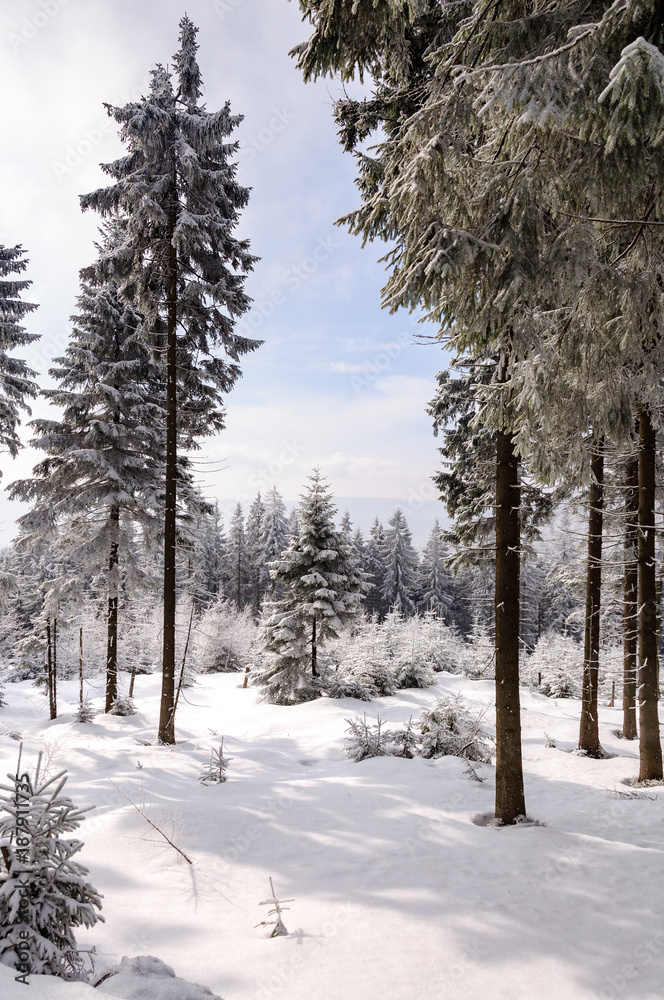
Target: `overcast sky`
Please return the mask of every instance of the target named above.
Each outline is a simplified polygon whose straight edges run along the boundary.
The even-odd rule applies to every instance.
[[[63,352],[78,289],[78,270],[93,259],[98,218],[80,212],[78,196],[107,182],[98,165],[121,154],[122,148],[102,105],[137,99],[148,88],[148,72],[157,62],[168,63],[177,47],[178,22],[185,10],[198,26],[205,101],[210,111],[230,99],[232,112],[246,116],[235,137],[241,142],[239,180],[253,190],[239,230],[261,259],[246,286],[255,303],[242,325],[266,343],[243,364],[244,376],[227,399],[227,431],[203,444],[200,471],[207,496],[245,499],[274,484],[287,499],[297,497],[312,467],[319,464],[337,496],[433,499],[431,479],[439,458],[425,408],[445,359],[439,346],[423,346],[412,339],[423,330],[407,312],[391,316],[380,310],[380,289],[385,279],[381,244],[362,249],[360,241],[333,223],[357,204],[354,161],[338,147],[331,108],[340,86],[331,80],[305,85],[287,51],[309,35],[295,2],[284,0],[92,0],[3,0],[0,9],[0,136],[1,244],[23,244],[29,255],[30,297],[41,306],[27,321],[42,340],[22,352],[46,386],[50,360]],[[27,448],[16,462],[2,455],[3,483],[28,475],[38,455]],[[22,508],[0,500],[1,544],[14,534],[13,521]],[[41,415],[49,409],[42,401],[32,409]]]

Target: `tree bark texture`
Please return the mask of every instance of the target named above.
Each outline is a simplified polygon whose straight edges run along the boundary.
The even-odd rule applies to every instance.
[[[526,814],[522,765],[519,678],[520,557],[520,491],[517,455],[514,448],[512,433],[500,430],[497,435],[496,493],[495,634],[496,724],[496,785],[495,812],[496,820],[502,824],[513,824]]]
[[[162,682],[158,739],[161,744],[175,744],[174,716],[175,704],[175,644],[176,622],[176,550],[177,456],[177,252],[172,240],[177,220],[177,191],[175,171],[175,161],[173,161],[172,191],[168,231],[168,281],[166,371],[166,459],[165,482],[163,630]]]
[[[118,624],[118,596],[119,592],[118,575],[119,549],[119,506],[115,502],[111,508],[109,519],[110,525],[110,539],[108,573],[107,645],[106,684],[105,713],[110,712],[118,695],[117,682]]]
[[[639,526],[638,549],[639,660],[638,693],[640,740],[640,760],[639,781],[662,780],[662,755],[659,729],[657,696],[658,692],[657,661],[658,650],[657,621],[657,600],[655,547],[656,434],[649,411],[643,407],[640,413],[639,494],[638,522]]]
[[[622,735],[624,739],[632,740],[637,738],[637,713],[636,708],[638,661],[638,574],[637,561],[638,555],[639,463],[637,457],[627,463],[625,475],[626,500],[625,505],[623,632],[623,724]]]
[[[604,486],[604,459],[602,442],[598,442],[594,450],[591,461],[591,480],[589,496],[588,550],[587,561],[584,660],[581,716],[578,748],[590,756],[599,758],[604,756],[599,737],[598,702],[598,687],[601,597],[601,574]]]

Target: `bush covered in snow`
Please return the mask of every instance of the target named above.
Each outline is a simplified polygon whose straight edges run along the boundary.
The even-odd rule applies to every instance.
[[[523,666],[522,673],[529,682],[532,687],[537,687],[541,693],[554,698],[579,698],[581,693],[583,665],[583,647],[571,637],[548,631],[541,636],[532,652]]]
[[[356,683],[372,697],[384,697],[393,694],[400,688],[424,688],[435,684],[435,671],[447,670],[455,673],[459,668],[460,652],[465,643],[433,613],[405,618],[397,612],[392,612],[381,622],[365,617],[343,633],[330,649],[330,657],[337,666],[335,675],[341,683]]]
[[[258,629],[253,619],[249,608],[239,610],[233,601],[221,597],[200,616],[194,631],[194,658],[199,670],[206,673],[242,671],[251,664],[257,647]]]
[[[385,729],[383,721],[377,716],[376,722],[372,724],[367,723],[366,714],[362,718],[348,719],[348,726],[347,731],[349,735],[345,742],[344,749],[352,761],[359,762],[373,757],[394,755],[394,734],[389,730]]]
[[[471,713],[459,697],[454,698],[444,697],[438,698],[432,709],[423,709],[418,718],[416,725],[421,735],[421,746],[419,752],[423,757],[434,758],[450,755],[462,757],[481,762],[490,762],[493,750],[493,740],[482,728],[482,713]]]
[[[113,702],[112,706],[108,714],[118,716],[126,717],[136,714],[136,708],[133,699],[128,696],[118,696]]]

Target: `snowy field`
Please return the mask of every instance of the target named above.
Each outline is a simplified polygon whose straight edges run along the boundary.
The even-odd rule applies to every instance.
[[[540,825],[497,829],[480,824],[493,807],[493,766],[478,764],[482,784],[466,776],[461,759],[377,758],[353,764],[343,752],[347,718],[363,714],[399,724],[444,693],[460,693],[472,706],[488,705],[486,724],[492,723],[493,682],[441,673],[436,688],[409,690],[372,702],[322,699],[290,708],[262,704],[255,689],[242,690],[239,674],[201,676],[177,712],[178,747],[146,745],[156,734],[159,676],[138,676],[135,693],[139,714],[126,718],[103,716],[89,726],[72,722],[78,684],[59,684],[61,718],[49,723],[44,698],[29,681],[6,685],[7,707],[0,709],[2,774],[15,770],[18,744],[8,733],[20,732],[31,763],[41,748],[49,770],[69,769],[68,793],[78,805],[96,806],[79,831],[91,882],[104,894],[104,923],[78,935],[79,946],[95,948],[98,971],[118,962],[122,956],[155,955],[172,966],[177,976],[206,986],[227,1000],[607,1000],[660,1000],[664,994],[664,930],[660,919],[664,870],[664,789],[634,792],[624,782],[638,774],[638,746],[617,739],[621,709],[601,708],[601,736],[610,759],[594,760],[574,755],[580,703],[523,691],[524,759],[528,812]],[[4,1000],[99,1000],[101,989],[33,976],[28,991],[0,966],[0,994]],[[290,936],[270,940],[258,923],[265,918],[270,875],[280,898],[294,898],[284,919]],[[226,784],[203,786],[197,778],[221,735],[231,760]],[[189,864],[159,839],[111,781],[169,833],[194,863]],[[89,684],[89,694],[100,703],[102,678]]]

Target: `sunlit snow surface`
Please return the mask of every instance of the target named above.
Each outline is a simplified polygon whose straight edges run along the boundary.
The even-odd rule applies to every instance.
[[[492,682],[439,674],[439,688],[408,691],[370,703],[324,700],[293,707],[267,706],[233,674],[200,678],[177,710],[178,747],[171,749],[141,743],[155,738],[160,678],[138,676],[135,691],[139,715],[123,718],[101,716],[90,726],[72,722],[78,682],[59,684],[61,718],[49,723],[44,698],[29,682],[7,685],[0,731],[21,731],[29,760],[42,748],[50,770],[69,768],[67,791],[78,805],[96,805],[80,830],[91,881],[103,894],[105,923],[77,937],[82,947],[96,946],[98,974],[119,963],[123,956],[157,956],[189,983],[200,983],[227,1000],[605,1000],[660,1000],[664,994],[664,932],[660,915],[664,874],[664,788],[621,799],[638,769],[638,745],[618,740],[621,709],[601,708],[601,739],[611,758],[597,761],[574,755],[579,704],[523,691],[524,757],[528,814],[545,825],[498,829],[472,822],[493,809],[493,767],[479,765],[484,784],[468,779],[461,760],[377,758],[355,765],[342,753],[347,718],[364,712],[398,724],[443,693],[461,693],[472,705],[488,704],[487,723],[492,723]],[[31,976],[29,990],[0,965],[0,995],[7,1000],[100,1000],[100,989]],[[270,940],[259,924],[266,916],[270,875],[279,898],[294,898],[284,918],[290,936]],[[232,757],[225,785],[201,785],[197,777],[223,734],[225,755]],[[156,836],[109,779],[150,815],[194,862],[192,866]],[[15,768],[18,742],[0,735],[2,774]],[[102,678],[89,683],[89,696],[101,702]],[[545,733],[558,745],[546,748]]]

